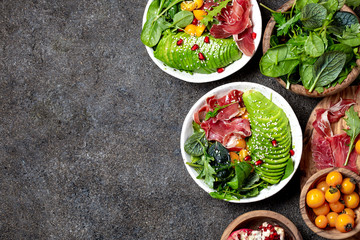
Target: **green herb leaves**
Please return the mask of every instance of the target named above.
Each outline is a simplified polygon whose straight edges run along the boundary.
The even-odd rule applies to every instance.
[[[185,152],[192,156],[199,156],[203,155],[208,146],[208,142],[205,135],[205,132],[201,131],[202,132],[196,132],[192,135],[186,140],[184,148]]]
[[[194,16],[192,12],[188,11],[181,11],[177,13],[174,16],[173,20],[175,25],[179,27],[179,28],[183,28],[190,24],[193,20]]]
[[[305,5],[305,6],[301,11],[301,21],[306,28],[311,29],[315,29],[321,27],[323,23],[327,16],[327,9],[323,6],[319,4],[313,3],[312,3]]]
[[[348,159],[349,161],[350,154],[354,147],[354,144],[355,140],[360,133],[360,119],[357,112],[354,111],[354,107],[352,105],[345,113],[347,118],[345,118],[346,123],[349,128],[350,129],[344,129],[344,130],[350,138],[349,152],[348,153],[344,165],[345,167],[348,163]]]
[[[212,10],[206,10],[208,14],[201,20],[201,23],[205,25],[205,26],[209,26],[207,25],[216,19],[213,17],[215,17],[219,14],[220,14],[222,9],[227,6],[227,4],[232,0],[226,0],[219,2],[219,5],[217,6],[212,8]]]

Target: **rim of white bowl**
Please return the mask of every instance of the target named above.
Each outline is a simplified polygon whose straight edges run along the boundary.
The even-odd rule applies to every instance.
[[[270,99],[270,96],[275,104],[283,109],[289,120],[291,131],[293,149],[295,153],[292,157],[294,164],[294,171],[289,177],[276,184],[262,190],[258,196],[250,198],[246,198],[238,200],[231,200],[228,202],[239,203],[246,203],[259,201],[265,199],[274,195],[278,192],[291,180],[298,168],[300,163],[303,147],[303,134],[297,117],[289,103],[278,93],[272,89],[256,83],[246,82],[234,82],[220,86],[210,91],[203,96],[193,105],[185,118],[182,127],[180,142],[181,152],[186,169],[196,183],[204,190],[209,193],[215,191],[206,185],[202,179],[197,179],[198,174],[194,169],[185,162],[191,162],[190,157],[184,150],[184,144],[186,140],[193,132],[192,125],[194,112],[200,109],[200,107],[204,105],[207,98],[214,95],[219,97],[225,95],[231,90],[236,89],[244,92],[247,90],[253,89],[259,91],[266,97]]]
[[[172,68],[167,66],[161,61],[154,57],[153,49],[147,46],[145,46],[148,53],[150,57],[157,66],[162,70],[172,76],[187,82],[198,83],[203,83],[210,82],[222,79],[236,72],[244,67],[250,60],[255,54],[260,44],[262,37],[262,18],[260,9],[258,4],[256,0],[250,0],[252,4],[252,14],[253,32],[256,33],[255,44],[255,49],[254,53],[251,57],[243,55],[240,59],[225,67],[225,71],[221,73],[202,74],[198,73],[194,73],[192,74]],[[143,23],[143,27],[146,21],[146,16],[150,5],[153,0],[149,0],[145,8],[142,25]]]

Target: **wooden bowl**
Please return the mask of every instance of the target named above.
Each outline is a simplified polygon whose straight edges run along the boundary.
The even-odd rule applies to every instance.
[[[306,195],[308,191],[316,187],[317,184],[325,179],[327,174],[332,171],[335,170],[339,171],[343,176],[343,178],[350,177],[354,178],[356,180],[357,184],[355,191],[359,194],[360,184],[360,176],[350,170],[343,168],[328,168],[319,171],[310,177],[307,181],[302,189],[300,197],[300,210],[302,217],[309,228],[318,235],[325,238],[332,239],[359,239],[358,237],[350,238],[352,237],[360,232],[360,206],[353,210],[356,214],[355,224],[355,228],[351,231],[346,233],[341,233],[335,228],[329,228],[321,229],[315,226],[314,221],[316,217],[311,208],[306,205]]]
[[[222,235],[221,240],[227,240],[231,233],[235,231],[243,228],[252,229],[258,229],[258,227],[262,225],[263,222],[267,222],[273,225],[278,225],[284,229],[285,233],[285,240],[301,240],[303,239],[300,233],[296,227],[289,219],[278,213],[271,211],[261,210],[256,211],[252,211],[244,214],[240,216],[231,222],[225,230]]]
[[[296,84],[291,84],[289,90],[297,94],[309,97],[323,97],[331,95],[337,93],[341,91],[347,87],[356,79],[360,72],[360,58],[356,62],[358,67],[354,67],[352,71],[350,72],[348,76],[340,85],[338,84],[334,87],[326,88],[321,94],[314,90],[310,92],[302,86],[304,85]],[[276,23],[273,17],[271,17],[265,29],[263,40],[263,54],[265,54],[270,47],[270,39],[273,33],[274,29]],[[291,0],[287,2],[276,11],[281,12],[285,12],[291,8],[295,0]],[[345,11],[350,12],[355,15],[357,15],[346,5],[341,8],[341,11]],[[286,83],[280,78],[274,78],[284,87],[286,87]]]

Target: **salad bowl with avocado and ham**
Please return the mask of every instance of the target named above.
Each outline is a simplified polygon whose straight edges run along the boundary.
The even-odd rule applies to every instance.
[[[299,165],[302,151],[302,132],[297,118],[289,104],[276,92],[264,86],[258,84],[245,82],[235,82],[218,87],[206,94],[196,102],[187,115],[183,124],[181,136],[181,150],[186,168],[196,183],[214,198],[237,203],[252,202],[258,201],[271,196],[279,191],[289,182]]]
[[[261,14],[256,0],[225,0],[221,1],[205,0],[184,1],[180,0],[149,0],[144,13],[141,40],[146,47],[148,53],[157,66],[172,76],[190,82],[208,82],[221,79],[241,69],[253,56],[260,42],[262,27]]]

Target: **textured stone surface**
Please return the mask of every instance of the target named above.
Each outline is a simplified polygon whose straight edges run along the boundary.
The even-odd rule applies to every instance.
[[[201,96],[213,88],[226,83],[237,81],[248,81],[263,84],[277,91],[286,98],[294,109],[303,129],[312,110],[319,100],[302,97],[288,92],[272,79],[262,76],[257,68],[261,55],[261,47],[253,59],[240,71],[220,81],[204,84],[192,84],[178,80],[161,71],[151,60],[140,40],[141,24],[146,1],[136,0],[127,2],[116,0],[61,0],[0,0],[0,220],[0,239],[219,239],[223,231],[232,220],[243,213],[253,210],[266,209],[278,212],[291,219],[298,227],[305,239],[318,239],[305,225],[300,216],[298,205],[299,195],[299,172],[281,192],[266,200],[249,204],[233,204],[213,199],[196,185],[186,171],[180,154],[179,143],[182,122],[191,106]],[[280,6],[279,1],[259,1],[274,9]],[[264,27],[269,17],[269,12],[262,9]]]

